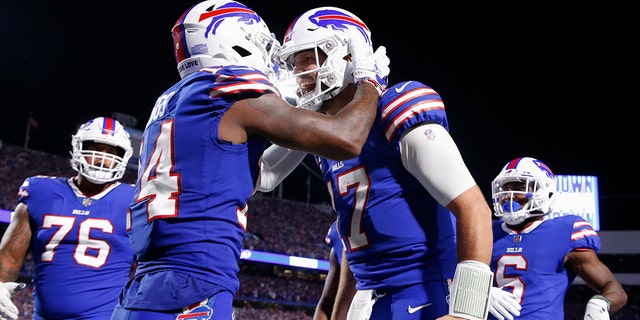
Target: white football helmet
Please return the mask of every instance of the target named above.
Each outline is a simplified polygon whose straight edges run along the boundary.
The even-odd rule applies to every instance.
[[[76,134],[72,136],[72,140],[71,165],[74,170],[80,173],[91,182],[97,184],[102,184],[117,180],[123,177],[128,162],[133,152],[130,140],[130,135],[120,123],[114,119],[106,117],[98,117],[81,125]],[[105,152],[93,150],[85,150],[87,143],[100,143],[114,146],[120,149],[120,154],[117,155]],[[93,159],[92,163],[87,162],[87,158]],[[110,166],[106,163],[111,162]]]
[[[552,212],[555,198],[556,188],[556,183],[554,175],[549,167],[545,165],[542,161],[528,157],[524,157],[515,159],[506,164],[496,178],[493,180],[491,189],[495,217],[501,217],[508,225],[516,225],[521,223],[526,219],[533,216],[541,216]],[[524,187],[521,191],[515,190],[508,190],[504,185],[510,182],[520,182],[524,183]],[[517,194],[525,196],[514,198]]]
[[[237,65],[246,66],[258,69],[270,77],[276,71],[280,44],[261,17],[251,9],[239,2],[226,0],[206,0],[193,6],[182,14],[172,29],[175,56],[179,73],[182,78],[204,67],[227,65]]]
[[[371,34],[368,28],[362,20],[346,10],[335,7],[320,7],[308,11],[296,18],[286,31],[279,57],[286,64],[288,71],[292,73],[294,66],[294,55],[298,52],[314,48],[316,60],[318,59],[318,50],[323,51],[328,57],[321,66],[317,60],[316,64],[320,66],[317,70],[311,70],[292,75],[295,77],[314,72],[318,73],[315,89],[305,94],[298,88],[296,92],[297,98],[297,106],[306,109],[317,110],[324,101],[333,97],[345,89],[346,85],[353,82],[353,64],[346,58],[350,54],[348,43],[350,36],[360,36],[365,38],[365,42],[372,46]]]

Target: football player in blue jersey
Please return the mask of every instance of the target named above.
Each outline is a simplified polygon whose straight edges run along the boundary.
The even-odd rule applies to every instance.
[[[333,318],[344,319],[348,314],[351,319],[427,319],[462,317],[469,319],[486,319],[493,275],[489,267],[492,245],[490,208],[462,158],[457,146],[448,131],[449,125],[442,98],[434,89],[415,79],[387,87],[380,98],[376,118],[363,149],[359,155],[346,160],[336,160],[315,154],[338,216],[337,227],[345,247],[349,268],[342,268],[345,274],[340,281],[347,280],[350,270],[357,281],[357,292],[354,296],[341,289],[348,287],[340,285],[332,314]],[[328,114],[337,114],[356,93],[349,71],[354,65],[345,59],[347,48],[344,43],[347,30],[356,29],[371,43],[371,32],[362,20],[350,12],[337,7],[321,7],[307,11],[294,20],[285,34],[281,54],[297,85],[297,106]],[[305,157],[304,153],[272,145],[263,155],[259,191],[270,191]],[[451,305],[447,302],[451,280]]]
[[[144,130],[135,195],[130,206],[130,240],[139,262],[134,277],[123,289],[120,300],[112,316],[113,320],[226,319],[233,319],[232,301],[239,288],[238,267],[244,233],[251,214],[246,202],[254,191],[260,170],[260,156],[269,144],[273,143],[318,154],[338,161],[359,155],[375,117],[377,102],[388,72],[388,59],[383,49],[375,52],[360,34],[354,31],[348,41],[350,57],[354,65],[352,78],[357,89],[353,99],[340,113],[329,115],[293,107],[282,98],[270,79],[276,75],[280,45],[262,18],[250,8],[238,2],[225,0],[207,0],[192,6],[180,16],[172,30],[175,54],[181,79],[158,98]]]
[[[325,243],[330,247],[329,267],[321,296],[319,299],[314,313],[313,320],[330,320],[339,284],[343,254],[343,245],[337,230],[335,221],[330,227],[325,238]],[[355,283],[353,283],[346,287],[355,291]],[[353,279],[352,275],[349,279]],[[351,295],[352,295],[356,292],[352,292]]]
[[[79,173],[73,178],[34,176],[27,178],[19,189],[18,201],[9,226],[0,243],[0,305],[0,319],[18,319],[18,310],[10,299],[21,266],[28,251],[32,251],[35,264],[33,279],[34,319],[82,319],[101,320],[110,319],[121,289],[130,278],[130,272],[135,263],[126,228],[127,210],[133,196],[133,185],[118,182],[123,176],[133,151],[128,131],[113,118],[99,117],[82,124],[72,139],[71,167]]]
[[[596,291],[587,304],[584,319],[597,320],[609,319],[609,313],[617,311],[626,304],[627,298],[625,291],[606,265],[599,260],[597,253],[600,247],[599,236],[589,223],[577,215],[566,215],[551,219],[544,219],[545,215],[553,212],[553,205],[556,198],[556,183],[552,170],[540,160],[529,157],[521,157],[508,162],[493,181],[491,185],[494,214],[501,219],[493,222],[494,243],[491,266],[495,273],[495,283],[499,287],[492,290],[515,294],[522,307],[519,319],[564,319],[564,300],[567,290],[577,275]],[[492,295],[492,307],[500,308],[503,296],[497,292]],[[498,313],[491,312],[499,319],[511,318],[507,316],[503,317]]]

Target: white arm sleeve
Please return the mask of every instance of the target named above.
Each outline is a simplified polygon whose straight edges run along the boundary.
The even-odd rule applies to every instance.
[[[445,206],[458,196],[476,184],[471,174],[465,164],[455,142],[445,128],[438,124],[423,124],[407,132],[400,140],[400,150],[402,162],[407,171],[417,178],[424,187],[441,205]]]
[[[260,172],[256,187],[256,191],[267,192],[271,191],[281,183],[302,161],[308,153],[303,151],[293,150],[283,147],[274,144],[265,150],[260,161]]]

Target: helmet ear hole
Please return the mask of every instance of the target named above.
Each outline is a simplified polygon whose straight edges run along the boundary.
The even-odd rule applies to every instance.
[[[250,52],[242,47],[238,46],[234,46],[232,47],[241,57],[245,57],[251,55],[251,52]]]

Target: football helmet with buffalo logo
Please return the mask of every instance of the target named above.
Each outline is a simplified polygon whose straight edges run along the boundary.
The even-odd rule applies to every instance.
[[[515,159],[506,164],[496,178],[493,180],[491,189],[494,212],[494,216],[502,218],[508,225],[516,225],[522,223],[528,218],[534,216],[541,216],[552,212],[556,191],[556,184],[555,177],[550,168],[541,161],[530,157],[524,157]]]
[[[353,82],[353,64],[348,57],[350,53],[348,42],[352,36],[363,37],[362,42],[372,46],[371,33],[369,29],[362,20],[350,12],[336,7],[320,7],[308,11],[296,18],[286,31],[280,52],[280,57],[294,77],[299,77],[306,74],[317,72],[317,77],[314,90],[304,92],[298,87],[296,93],[298,107],[314,110],[320,107],[323,101],[330,99],[345,89],[347,84]],[[295,73],[294,54],[310,49],[316,50],[315,55],[317,69]],[[322,51],[326,56],[326,60],[320,65],[318,51]]]
[[[187,10],[180,16],[172,29],[175,56],[179,73],[182,78],[202,68],[223,65],[238,65],[252,67],[264,72],[267,76],[272,77],[277,67],[277,54],[281,46],[262,18],[250,8],[236,1],[220,0],[210,0],[198,3]]]

